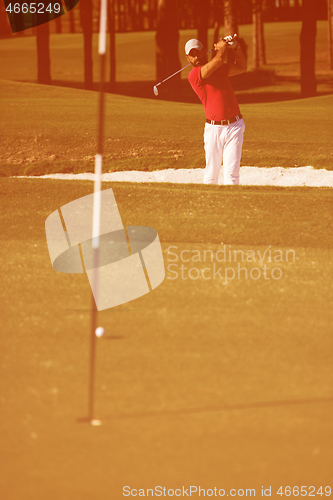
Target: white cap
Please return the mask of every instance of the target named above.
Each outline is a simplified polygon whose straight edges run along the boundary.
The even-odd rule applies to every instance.
[[[203,45],[202,44],[199,40],[195,39],[190,39],[185,45],[185,51],[186,55],[190,55],[189,54],[192,49],[196,49],[201,50],[203,49]]]

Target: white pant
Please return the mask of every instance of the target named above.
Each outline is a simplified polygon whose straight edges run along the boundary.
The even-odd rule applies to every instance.
[[[213,125],[206,122],[204,133],[204,143],[206,159],[206,167],[204,173],[204,184],[218,184],[218,179],[223,159],[224,181],[224,185],[230,185],[239,184],[239,174],[243,140],[243,136],[245,128],[245,122],[241,119],[229,125]]]

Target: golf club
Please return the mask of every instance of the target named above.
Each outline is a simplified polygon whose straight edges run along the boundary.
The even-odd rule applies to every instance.
[[[163,80],[155,85],[153,88],[153,91],[156,97],[159,93],[159,92],[157,87],[174,76],[182,71],[192,64],[190,62],[189,64],[185,66],[173,74]],[[215,49],[212,49],[205,54],[207,55],[213,51]],[[234,38],[238,35],[234,34],[233,37]],[[226,37],[220,40],[224,40],[228,37]]]
[[[159,92],[157,87],[177,74],[182,71],[186,68],[192,64],[190,62],[189,64],[179,70],[165,79],[158,83],[153,87],[154,94],[157,96]]]
[[[157,87],[177,74],[182,71],[186,68],[192,64],[190,62],[189,64],[185,66],[176,72],[160,82],[156,84],[153,88],[154,94],[157,96],[159,94],[158,89]],[[206,55],[213,51],[213,49],[206,53]]]

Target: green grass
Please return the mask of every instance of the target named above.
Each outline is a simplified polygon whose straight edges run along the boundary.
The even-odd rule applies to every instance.
[[[96,93],[82,90],[0,81],[2,111],[0,121],[3,132],[0,150],[0,171],[2,176],[17,175],[38,175],[55,172],[71,172],[75,173],[93,171],[96,149],[98,97]],[[204,168],[203,134],[204,112],[201,105],[133,98],[122,96],[106,95],[106,106],[104,172],[119,170],[156,170],[166,168]],[[333,96],[323,96],[317,98],[276,103],[244,104],[241,108],[246,125],[242,165],[263,166],[282,166],[287,167],[311,165],[316,168],[333,169],[330,116],[326,111],[332,107]]]
[[[98,429],[78,421],[87,415],[91,292],[86,275],[65,275],[52,270],[45,238],[45,220],[56,208],[92,192],[92,182],[0,178],[1,247],[0,370],[1,500],[122,500],[122,487],[149,488],[159,485],[174,489],[196,485],[206,488],[255,488],[259,498],[262,487],[272,486],[272,500],[282,498],[275,493],[280,486],[332,484],[332,284],[332,190],[327,188],[293,188],[152,184],[104,183],[103,188],[113,188],[124,225],[147,225],[157,229],[164,254],[167,278],[156,290],[136,300],[98,314],[98,322],[107,332],[97,345],[95,415],[104,422]],[[0,169],[1,176],[70,172],[93,171],[93,157],[96,152],[97,93],[80,90],[35,85],[34,39],[0,40],[5,63],[0,66],[3,79],[29,79],[30,83],[0,81],[1,130]],[[104,171],[128,169],[191,168],[204,166],[202,139],[204,115],[201,105],[107,95]],[[313,99],[241,106],[246,122],[243,165],[311,166],[332,169],[333,162],[328,109],[332,108],[332,95]],[[153,33],[118,36],[119,72],[119,78],[153,79]],[[52,37],[54,74],[58,79],[82,81],[80,35],[72,37]],[[219,262],[216,256],[225,246],[228,250],[255,254],[256,260]],[[291,65],[296,49],[287,43],[296,30],[286,25],[286,38],[279,38],[279,25],[270,26],[276,42],[284,43]],[[257,278],[225,279],[239,264]],[[264,278],[264,265],[269,277],[273,267],[281,271],[280,279]],[[214,261],[203,260],[206,251],[213,251]],[[140,59],[140,71],[133,71],[135,57]],[[203,279],[214,274],[214,267],[221,270],[215,279]],[[286,250],[296,257],[286,260]]]
[[[96,414],[104,423],[98,429],[76,421],[87,415],[87,405],[91,292],[86,276],[59,274],[52,269],[46,244],[44,227],[46,216],[64,204],[92,192],[92,182],[30,179],[0,179],[1,229],[1,348],[0,379],[2,463],[1,498],[8,500],[88,500],[123,499],[122,487],[149,488],[159,485],[169,488],[196,485],[206,488],[255,488],[259,497],[262,485],[273,487],[272,499],[281,498],[275,493],[280,485],[329,485],[331,480],[332,448],[332,299],[332,196],[330,188],[237,187],[115,184],[104,184],[102,189],[113,188],[124,225],[148,225],[158,231],[165,257],[166,279],[155,291],[137,300],[98,314],[98,324],[105,326],[106,336],[98,341],[96,359]],[[282,269],[281,279],[233,280],[175,279],[169,267],[176,252],[179,273],[181,251],[198,252],[221,250],[223,241],[231,249],[260,252],[294,250],[296,259],[265,264]],[[213,262],[190,262],[183,266],[212,269]],[[241,263],[248,270],[262,267],[259,261]],[[234,262],[221,263],[214,261],[220,268],[237,266]]]

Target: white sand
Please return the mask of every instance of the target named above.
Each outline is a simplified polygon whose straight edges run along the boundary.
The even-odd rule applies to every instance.
[[[260,185],[283,186],[301,186],[324,187],[333,187],[333,171],[329,171],[325,169],[315,169],[310,166],[289,168],[277,167],[268,168],[262,167],[245,167],[241,167],[240,180],[242,185]],[[123,182],[158,182],[181,183],[203,183],[203,169],[197,169],[169,169],[149,172],[137,171],[131,171],[107,173],[103,174],[102,181]],[[40,176],[40,178],[62,179],[71,180],[75,179],[82,180],[94,180],[94,174],[90,173],[82,174],[52,174]],[[223,184],[223,173],[221,168],[219,180],[219,184]]]

